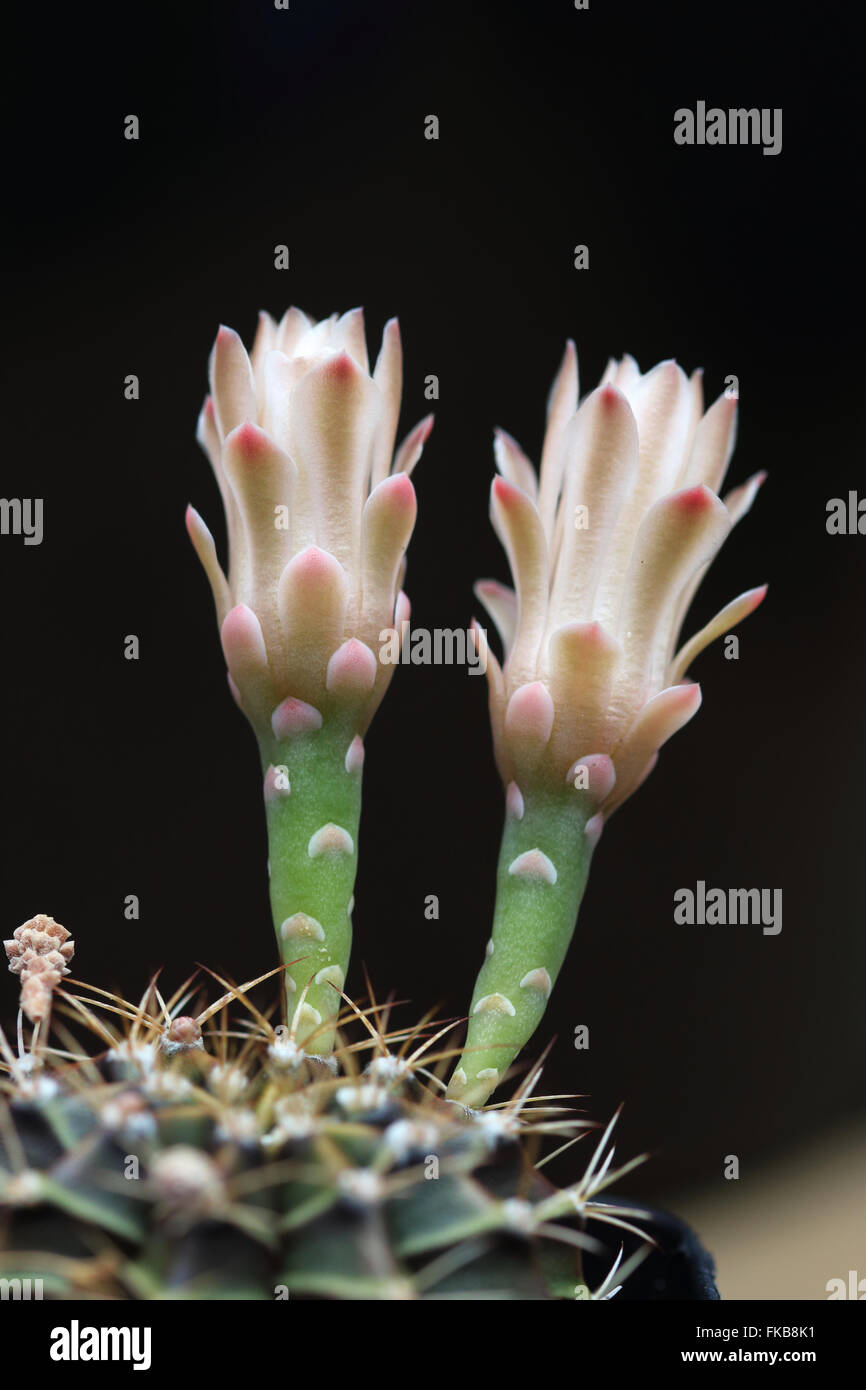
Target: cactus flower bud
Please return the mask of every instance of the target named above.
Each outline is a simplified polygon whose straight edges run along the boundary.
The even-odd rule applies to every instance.
[[[420,422],[394,453],[402,386],[402,354],[397,320],[387,323],[375,367],[370,371],[361,309],[315,323],[292,307],[278,323],[263,313],[250,354],[232,329],[220,328],[210,360],[210,390],[199,420],[198,437],[208,455],[222,493],[229,541],[229,568],[221,569],[212,534],[193,507],[187,511],[187,529],[212,587],[232,694],[252,725],[259,742],[270,844],[271,903],[287,974],[293,1041],[312,1039],[320,1052],[333,1045],[332,1026],[348,964],[363,755],[362,739],[393,674],[395,664],[378,659],[383,640],[408,617],[408,601],[401,591],[405,551],[415,523],[416,501],[410,476],[432,427],[432,416]]]
[[[765,596],[765,586],[743,592],[678,650],[679,630],[701,578],[736,522],[747,512],[765,475],[758,474],[723,498],[718,495],[734,445],[737,400],[725,393],[704,413],[701,374],[688,378],[672,360],[642,374],[632,357],[609,365],[601,384],[579,404],[575,346],[570,342],[550,395],[539,475],[511,437],[497,430],[490,516],[509,558],[515,588],[484,580],[475,590],[499,630],[505,652],[503,665],[485,650],[495,757],[508,794],[496,922],[472,1003],[467,1050],[452,1081],[453,1095],[483,1101],[537,1025],[570,939],[590,857],[607,818],[647,777],[664,742],[690,719],[700,705],[700,687],[685,679],[688,667],[703,648],[754,610]]]

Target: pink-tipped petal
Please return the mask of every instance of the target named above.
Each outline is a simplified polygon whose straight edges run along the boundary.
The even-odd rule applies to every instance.
[[[291,675],[290,684],[297,692],[314,700],[322,694],[329,659],[344,637],[348,592],[348,579],[342,566],[334,556],[316,546],[308,546],[284,567],[278,583],[277,599],[281,630]]]
[[[510,699],[505,712],[505,731],[511,745],[536,751],[546,745],[553,727],[553,702],[548,691],[541,681],[533,681],[527,685],[520,685]]]
[[[766,480],[768,474],[764,471],[760,471],[752,476],[743,484],[729,491],[722,500],[728,512],[732,528],[736,525],[749,511],[760,489]]]
[[[292,306],[286,311],[277,328],[274,346],[283,354],[287,356],[293,355],[302,339],[312,330],[313,324],[309,317],[302,311],[296,307]]]
[[[491,498],[491,511],[494,523],[507,552],[517,594],[518,618],[514,646],[508,659],[513,681],[519,685],[534,672],[547,613],[548,597],[548,571],[547,546],[539,514],[533,502],[518,488],[498,476],[493,482]]]
[[[566,781],[576,789],[586,793],[588,800],[592,803],[599,805],[606,801],[612,792],[617,779],[617,774],[612,760],[607,754],[593,754],[576,759],[566,775]]]
[[[217,613],[218,623],[222,623],[231,605],[231,595],[227,579],[218,561],[214,540],[209,528],[195,509],[190,505],[186,509],[185,522],[187,531],[210,584],[213,594]]]
[[[714,556],[731,527],[724,505],[707,487],[701,485],[668,495],[652,507],[641,524],[625,585],[617,635],[624,648],[625,685],[620,695],[623,709],[630,707],[663,677],[668,655],[656,638],[659,631],[666,633],[682,594],[694,574]]]
[[[574,756],[574,746],[606,746],[608,711],[613,683],[622,658],[622,647],[596,622],[571,624],[556,630],[550,639],[548,654],[548,684],[557,713],[552,740],[555,761],[563,773]]]
[[[526,493],[535,502],[538,494],[538,480],[534,467],[512,436],[500,428],[495,428],[494,433],[494,455],[497,468],[502,476]]]
[[[402,443],[396,453],[391,472],[396,475],[400,473],[411,474],[421,457],[426,443],[432,431],[434,423],[434,415],[431,413],[422,419],[413,429]]]
[[[628,394],[639,380],[641,376],[639,365],[632,354],[624,354],[623,358],[616,362],[613,383],[621,391]]]
[[[504,781],[511,780],[511,764],[504,741],[505,682],[502,669],[489,647],[485,631],[473,617],[470,626],[470,635],[475,649],[484,667],[488,683],[489,707],[495,759]]]
[[[287,697],[276,707],[271,716],[271,726],[275,737],[280,741],[297,736],[316,732],[322,727],[323,721],[320,711],[308,703],[294,697]]]
[[[362,553],[359,631],[370,641],[375,640],[380,630],[387,624],[393,608],[401,562],[412,533],[417,513],[417,503],[413,485],[405,473],[384,478],[374,489],[364,506],[362,517]]]
[[[712,641],[729,631],[753,612],[763,600],[767,592],[767,584],[744,592],[725,606],[718,614],[686,643],[676,655],[669,672],[669,681],[674,684],[680,681],[693,661]]]
[[[245,422],[229,432],[224,442],[222,457],[240,507],[248,525],[274,527],[274,507],[278,505],[290,506],[295,469],[292,462],[278,446],[269,434],[254,423]]]
[[[301,380],[291,394],[290,413],[291,454],[302,461],[319,543],[338,559],[351,575],[358,569],[360,545],[360,516],[365,498],[373,443],[383,407],[378,389],[348,353],[341,352],[316,364]]]
[[[590,618],[595,594],[608,561],[611,540],[633,490],[638,474],[639,438],[635,419],[626,397],[612,384],[597,389],[585,400],[564,433],[563,445],[567,458],[562,503],[562,538],[554,574],[551,595],[551,619],[558,625]]]
[[[198,419],[196,436],[200,445],[207,454],[219,487],[225,511],[228,535],[230,566],[236,571],[247,546],[244,530],[234,492],[226,474],[222,459],[222,443],[217,426],[213,398],[207,395]]]
[[[222,456],[225,470],[236,504],[243,544],[238,544],[236,535],[231,537],[232,569],[230,577],[233,592],[241,601],[252,602],[263,592],[274,593],[276,581],[291,551],[295,466],[268,434],[255,424],[243,423],[230,432],[224,442]],[[275,608],[272,603],[271,611],[260,613],[267,640],[277,648],[278,636],[274,623]]]
[[[691,419],[691,390],[684,374],[674,361],[661,362],[643,377],[638,373],[632,358],[621,363],[615,384],[626,396],[635,418],[639,440],[639,464],[634,486],[606,545],[604,568],[599,580],[593,607],[593,615],[616,631],[622,593],[623,579],[634,551],[639,531],[649,510],[667,492],[675,488],[689,434]]]
[[[363,308],[357,307],[343,314],[338,320],[333,332],[332,342],[334,347],[347,351],[364,373],[369,373],[369,362],[367,349]]]
[[[691,419],[689,433],[689,444],[686,457],[690,456],[697,430],[704,413],[704,394],[703,383],[704,373],[702,368],[696,368],[689,378],[689,385],[691,409]]]
[[[659,754],[655,752],[640,772],[627,786],[623,779],[618,785],[609,802],[605,807],[603,813],[605,821],[631,796],[643,785],[657,765],[659,758]],[[588,821],[587,830],[590,823]]]
[[[221,639],[224,655],[231,674],[241,690],[248,676],[259,677],[267,671],[268,658],[261,626],[255,613],[247,605],[239,604],[232,608],[226,616],[221,626]]]
[[[744,484],[732,490],[722,500],[729,516],[731,528],[737,524],[750,509],[757,494],[768,476],[762,471],[753,476]],[[672,651],[693,598],[706,571],[705,567],[697,570],[683,590],[668,630],[667,650]]]
[[[681,478],[681,486],[687,486],[702,483],[718,494],[735,445],[737,417],[737,399],[723,394],[714,403],[701,420],[697,428],[691,452]]]
[[[317,322],[311,322],[308,328],[302,333],[293,347],[292,354],[295,358],[305,358],[309,363],[328,355],[333,346],[333,336],[339,317],[336,312]]]
[[[276,347],[277,326],[270,314],[265,311],[259,312],[256,334],[249,355],[254,382],[257,402],[264,400],[264,362],[267,354]]]
[[[221,442],[216,423],[215,411],[212,396],[208,395],[205,399],[197,421],[196,436],[197,440],[208,456],[213,467],[218,470],[221,451]]]
[[[617,805],[634,790],[653,755],[694,716],[701,704],[701,690],[698,684],[682,683],[659,692],[644,706],[614,753],[614,759],[617,769],[617,782],[611,800],[611,807]]]
[[[568,340],[560,367],[554,380],[547,402],[547,423],[541,459],[538,499],[538,508],[544,533],[549,544],[553,537],[556,505],[560,493],[565,460],[563,445],[565,430],[577,409],[579,390],[577,355],[574,341]]]
[[[217,335],[211,359],[211,380],[217,428],[223,438],[239,425],[247,421],[255,421],[257,417],[255,385],[250,361],[239,335],[230,328],[221,325]]]
[[[626,393],[636,421],[639,438],[639,476],[632,503],[643,511],[654,497],[676,488],[688,446],[692,422],[692,392],[685,374],[675,361],[670,360],[661,363],[629,385]]]
[[[266,647],[262,629],[256,614],[247,605],[239,604],[230,610],[223,621],[220,631],[222,647],[230,675],[243,701],[243,708],[251,718],[260,722],[265,717],[270,695],[271,680]]]
[[[375,684],[378,666],[374,652],[358,639],[350,638],[331,656],[327,667],[326,688],[335,696],[353,699],[369,694]]]
[[[516,594],[513,590],[494,580],[483,580],[476,583],[474,587],[475,594],[482,603],[496,626],[506,655],[513,643],[516,630],[518,610]]]
[[[402,395],[402,348],[398,320],[393,318],[385,325],[381,346],[373,372],[373,379],[381,395],[383,404],[381,419],[374,446],[371,474],[371,489],[390,473],[393,456]]]

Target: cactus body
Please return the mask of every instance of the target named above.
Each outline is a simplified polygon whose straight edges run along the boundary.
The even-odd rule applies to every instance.
[[[589,1296],[581,1263],[586,1252],[602,1250],[586,1226],[609,1219],[591,1179],[604,1168],[604,1186],[616,1177],[594,1159],[575,1188],[559,1193],[535,1167],[543,1138],[577,1135],[589,1125],[533,1098],[531,1077],[505,1106],[479,1112],[447,1099],[437,1074],[453,1054],[429,1022],[414,1029],[387,1031],[376,1010],[342,1009],[333,1055],[306,1054],[286,1024],[274,1029],[250,1002],[244,985],[195,1018],[174,1013],[112,998],[103,1017],[98,998],[60,991],[54,1007],[85,1021],[110,1045],[101,1055],[68,1064],[46,1047],[16,1056],[1,1034],[7,1074],[0,1103],[0,1280],[40,1281],[43,1298],[195,1299],[545,1299]],[[236,1043],[244,1028],[224,1023],[223,1007],[237,999],[248,1009],[249,1040]],[[103,1019],[119,1009],[132,1021],[123,1034]],[[347,1020],[362,1037],[347,1041]]]

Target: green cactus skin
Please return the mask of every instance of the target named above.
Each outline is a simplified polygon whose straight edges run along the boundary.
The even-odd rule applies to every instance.
[[[584,1251],[613,1258],[613,1250],[585,1229],[611,1220],[589,1181],[602,1160],[600,1150],[576,1186],[561,1193],[534,1167],[542,1134],[558,1143],[588,1126],[584,1120],[524,1108],[525,1093],[518,1092],[505,1107],[482,1113],[445,1100],[428,1070],[448,1058],[430,1050],[441,1035],[430,1023],[348,1042],[344,1029],[359,1026],[352,1009],[342,1008],[336,1052],[327,1061],[284,1046],[273,1028],[253,1009],[263,1026],[234,1052],[232,1022],[204,1011],[205,1031],[189,1016],[165,1025],[165,1012],[141,1007],[126,1036],[102,1057],[53,1069],[47,1053],[0,1082],[0,1279],[40,1282],[46,1299],[245,1300],[569,1299],[584,1286]],[[616,1180],[604,1163],[603,1187]]]
[[[334,1040],[333,1028],[326,1025],[338,1012],[349,962],[352,934],[351,909],[357,862],[361,795],[363,748],[349,717],[327,714],[321,728],[297,733],[262,747],[269,852],[270,898],[277,939],[286,971],[287,1016],[294,1041],[319,1053],[331,1052]]]
[[[586,829],[594,809],[587,796],[567,784],[554,789],[541,784],[520,798],[521,819],[511,807],[507,810],[498,868],[496,904],[491,940],[472,996],[466,1048],[450,1084],[449,1095],[472,1107],[483,1104],[539,1024],[571,940],[590,865],[594,838]],[[528,862],[529,873],[515,871],[523,857],[539,850],[547,861]],[[550,865],[555,873],[555,883],[547,880]]]

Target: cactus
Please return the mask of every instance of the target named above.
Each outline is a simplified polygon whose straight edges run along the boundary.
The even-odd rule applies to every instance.
[[[646,778],[664,741],[697,710],[701,692],[684,675],[696,653],[756,607],[766,590],[748,590],[676,653],[677,634],[698,580],[727,533],[752,502],[762,474],[721,500],[717,494],[732,448],[735,408],[725,397],[704,414],[700,380],[665,362],[643,377],[631,359],[615,365],[578,409],[576,354],[570,344],[551,395],[539,478],[511,437],[497,432],[492,514],[515,576],[515,592],[489,580],[477,588],[502,637],[506,661],[498,664],[478,623],[472,633],[489,678],[493,745],[507,801],[495,916],[461,1049],[453,1021],[392,1024],[392,1008],[347,995],[365,733],[385,693],[408,626],[409,603],[401,587],[417,508],[410,476],[432,428],[429,416],[394,450],[401,395],[401,345],[392,319],[371,372],[360,309],[316,323],[292,308],[279,323],[263,314],[250,355],[229,328],[217,334],[198,434],[214,469],[226,514],[229,556],[224,572],[209,528],[191,506],[186,525],[213,592],[230,690],[258,740],[269,851],[270,899],[282,965],[237,987],[209,972],[222,991],[210,1004],[190,980],[166,1000],[153,980],[137,1004],[71,977],[75,945],[68,930],[42,913],[18,928],[4,946],[21,991],[15,1048],[0,1031],[0,1277],[40,1281],[50,1297],[162,1299],[612,1298],[649,1254],[651,1214],[605,1194],[643,1159],[614,1168],[613,1116],[577,1181],[558,1191],[541,1172],[545,1139],[567,1148],[595,1128],[555,1098],[536,1097],[541,1068],[533,1064],[504,1101],[488,1101],[539,1024],[568,948],[593,851],[607,818]],[[281,996],[256,1002],[267,983]]]
[[[610,1126],[579,1183],[562,1192],[546,1182],[531,1160],[531,1147],[547,1136],[585,1137],[592,1126],[534,1095],[537,1067],[503,1107],[477,1113],[445,1099],[440,1073],[454,1051],[442,1042],[450,1027],[392,1027],[387,1007],[340,1005],[337,1046],[327,1059],[306,1053],[285,1023],[273,1027],[249,997],[261,979],[226,991],[196,1015],[187,1014],[189,987],[164,1002],[154,982],[137,1004],[69,980],[56,991],[55,1008],[93,1035],[101,1055],[70,1058],[68,1029],[62,1051],[43,1043],[15,1052],[0,1034],[8,1078],[0,1114],[0,1278],[40,1282],[45,1298],[206,1299],[332,1298],[336,1299],[563,1298],[606,1296],[604,1278],[590,1291],[582,1263],[585,1253],[606,1253],[595,1232],[603,1228],[636,1232],[640,1212],[606,1203],[603,1193],[626,1169],[610,1171]],[[621,1249],[604,1255],[608,1265],[620,1265]],[[244,1020],[228,1020],[231,1005],[244,1009]]]

